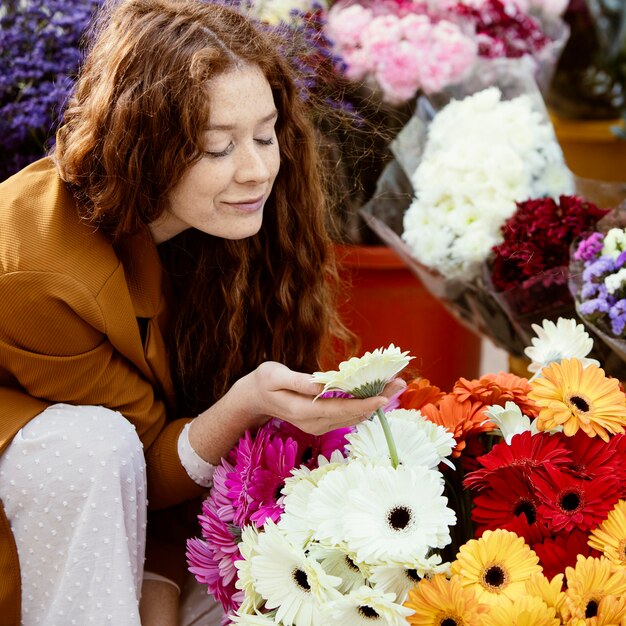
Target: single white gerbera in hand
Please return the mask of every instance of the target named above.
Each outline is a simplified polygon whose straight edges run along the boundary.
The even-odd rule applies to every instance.
[[[425,420],[418,410],[396,409],[385,414],[396,446],[399,462],[405,465],[420,465],[435,469],[443,459],[451,454],[456,443],[452,434],[441,426]],[[383,427],[379,421],[369,420],[358,424],[355,431],[346,436],[348,443],[346,447],[352,457],[383,463],[390,463],[389,451]]]
[[[593,340],[586,331],[584,325],[579,323],[574,319],[559,318],[556,324],[549,320],[544,319],[541,326],[533,323],[532,327],[537,336],[531,339],[532,346],[527,347],[524,351],[527,357],[532,361],[528,368],[529,372],[538,372],[550,363],[573,358],[579,359],[584,367],[590,364],[600,365],[598,361],[586,357],[593,348]]]
[[[406,626],[406,617],[412,614],[413,610],[394,602],[394,594],[386,593],[380,590],[365,585],[330,603],[327,608],[328,615],[327,623],[336,626]]]
[[[372,352],[367,352],[361,357],[355,357],[340,363],[338,371],[316,372],[312,375],[312,382],[324,385],[323,393],[330,391],[339,391],[347,393],[359,398],[373,397],[379,395],[383,390],[386,384],[396,376],[409,362],[413,357],[407,356],[409,352],[403,352],[392,344],[386,349],[377,348]]]
[[[307,556],[303,549],[290,543],[282,531],[269,519],[264,526],[264,531],[259,536],[254,555],[251,560],[251,572],[256,590],[266,600],[265,607],[270,610],[276,609],[276,621],[288,626],[326,626],[321,613],[321,606],[326,602],[341,595],[335,590],[342,581],[337,577],[328,575],[317,561]]]
[[[497,405],[492,405],[485,410],[486,421],[490,421],[495,424],[508,445],[511,445],[511,440],[514,435],[529,431],[534,435],[538,433],[534,420],[531,422],[530,418],[523,414],[518,405],[511,401],[507,401],[504,407]]]

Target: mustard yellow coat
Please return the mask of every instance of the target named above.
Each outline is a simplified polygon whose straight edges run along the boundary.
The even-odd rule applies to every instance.
[[[178,504],[203,492],[189,477],[180,464],[176,450],[178,436],[187,420],[167,420],[167,412],[174,399],[162,332],[166,313],[162,274],[157,250],[148,229],[115,247],[107,236],[80,220],[73,197],[59,177],[52,159],[44,158],[0,184],[0,455],[21,427],[52,403],[62,402],[79,405],[101,405],[118,411],[134,424],[145,449],[148,473],[148,496],[151,507],[160,508]],[[0,620],[4,626],[20,626],[20,575],[16,547],[4,510],[0,507]]]

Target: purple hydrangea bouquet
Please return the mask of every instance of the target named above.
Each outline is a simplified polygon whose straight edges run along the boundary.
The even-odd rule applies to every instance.
[[[316,438],[278,420],[272,420],[253,434],[247,433],[216,469],[213,487],[199,518],[202,537],[189,539],[187,555],[190,571],[224,607],[226,623],[311,626],[377,623],[402,626],[412,611],[403,605],[409,591],[421,577],[447,570],[440,551],[451,543],[450,527],[456,523],[455,513],[448,505],[440,463],[448,463],[455,444],[452,433],[411,409],[390,409],[350,429],[341,429]],[[324,393],[367,397],[379,394],[386,383],[405,367],[410,358],[393,345],[341,363],[338,371],[315,373],[312,380],[324,385]]]

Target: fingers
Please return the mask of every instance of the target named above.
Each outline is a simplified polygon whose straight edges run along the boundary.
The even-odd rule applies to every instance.
[[[400,378],[395,378],[386,385],[381,395],[383,395],[389,399],[398,394],[402,392],[407,386],[407,382]]]

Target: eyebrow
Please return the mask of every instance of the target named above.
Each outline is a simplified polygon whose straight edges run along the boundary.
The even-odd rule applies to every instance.
[[[236,127],[233,125],[212,125],[207,128],[208,131],[221,130],[232,130]],[[278,116],[278,111],[274,110],[273,112],[259,120],[258,121],[259,125],[270,121]]]

